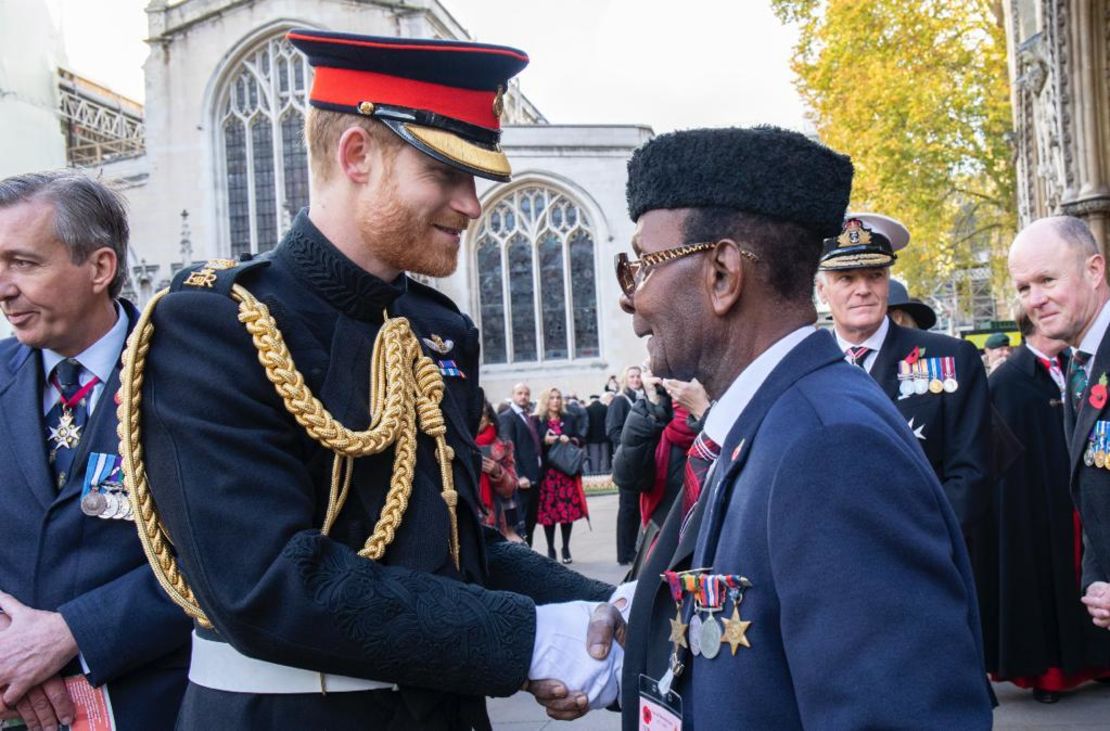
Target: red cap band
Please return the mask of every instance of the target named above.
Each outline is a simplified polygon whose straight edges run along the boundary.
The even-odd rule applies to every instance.
[[[349,107],[353,110],[363,101],[429,111],[467,123],[492,130],[500,130],[500,119],[492,112],[496,92],[464,89],[367,71],[317,66],[310,99],[317,102]]]

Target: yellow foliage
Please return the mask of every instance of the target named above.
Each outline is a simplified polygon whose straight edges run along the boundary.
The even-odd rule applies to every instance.
[[[793,68],[816,130],[824,143],[851,156],[855,167],[852,210],[885,213],[903,221],[911,231],[911,246],[900,255],[895,271],[909,281],[911,290],[925,295],[960,268],[997,263],[1013,235],[1016,222],[1013,162],[1008,133],[1012,130],[1005,36],[998,7],[986,0],[770,0],[781,20],[797,24],[800,31]]]

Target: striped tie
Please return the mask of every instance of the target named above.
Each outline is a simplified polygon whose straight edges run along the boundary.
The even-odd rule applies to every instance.
[[[856,347],[851,347],[846,350],[845,354],[849,362],[853,365],[863,368],[865,360],[868,355],[871,351],[871,349],[865,346],[860,346]]]

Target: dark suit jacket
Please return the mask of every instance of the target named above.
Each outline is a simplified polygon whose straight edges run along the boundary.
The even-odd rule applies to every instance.
[[[910,723],[923,728],[991,728],[991,702],[984,672],[973,582],[960,530],[938,482],[900,414],[862,371],[846,363],[828,332],[817,332],[805,339],[778,364],[733,426],[718,462],[680,538],[681,502],[670,514],[638,583],[627,639],[622,688],[624,729],[638,728],[638,674],[660,679],[668,666],[670,621],[676,605],[658,577],[665,568],[711,567],[714,573],[743,575],[752,582],[740,606],[751,647],[733,654],[725,644],[716,658],[683,656],[686,667],[674,687],[682,696],[686,723],[707,728],[896,728]],[[687,599],[683,616],[688,622],[691,608]]]
[[[944,335],[902,327],[891,321],[889,331],[870,372],[872,376],[893,401],[907,422],[913,420],[913,429],[964,530],[968,531],[987,514],[991,500],[991,413],[986,373],[976,349],[971,343]],[[955,356],[958,389],[953,393],[914,395],[904,398],[899,394],[898,365],[916,346],[923,349],[925,358]]]
[[[527,423],[533,423],[530,414],[518,415],[511,407],[498,415],[498,433],[500,439],[513,443],[516,462],[517,476],[526,477],[537,487],[541,476],[542,442],[542,431],[539,435],[539,440],[533,437]]]
[[[528,671],[534,638],[535,602],[608,597],[609,587],[578,576],[480,526],[477,489],[481,454],[472,438],[479,414],[477,329],[446,297],[403,276],[389,284],[363,271],[332,246],[301,211],[282,243],[267,258],[220,271],[212,289],[183,286],[181,275],[152,316],[155,330],[147,363],[143,405],[146,454],[152,492],[174,541],[182,571],[216,630],[203,633],[253,658],[294,667],[399,684],[400,691],[281,695],[218,691],[190,683],[181,712],[181,728],[400,728],[451,729],[485,720],[484,697],[516,693]],[[349,496],[328,536],[321,535],[332,471],[333,456],[292,419],[268,379],[228,290],[236,281],[268,305],[308,386],[337,420],[352,430],[368,428],[370,358],[385,310],[408,319],[416,337],[453,343],[447,354],[425,350],[431,359],[451,358],[465,377],[445,376],[441,406],[452,460],[461,566],[457,570],[450,554],[450,524],[432,439],[419,437],[411,493],[401,522],[380,561],[358,556],[382,513],[393,469],[394,449],[355,460]]]
[[[118,454],[117,420],[113,398],[119,384],[118,366],[85,427],[70,476],[58,492],[47,459],[42,403],[42,352],[22,345],[13,338],[0,342],[0,474],[4,475],[4,489],[0,495],[0,587],[30,607],[62,613],[90,670],[87,676],[92,685],[107,685],[118,729],[172,728],[185,687],[190,624],[184,615],[162,592],[147,564],[132,521],[85,516],[80,509],[80,498],[89,456],[95,453]],[[122,303],[133,326],[139,315],[129,303]],[[73,661],[63,674],[80,673],[79,664]]]
[[[1084,589],[1095,581],[1110,581],[1110,471],[1085,464],[1084,453],[1098,421],[1110,420],[1110,400],[1099,408],[1091,402],[1092,389],[1098,385],[1101,378],[1110,371],[1110,337],[1104,336],[1098,350],[1089,364],[1088,386],[1081,398],[1078,409],[1074,409],[1070,398],[1065,398],[1065,422],[1069,445],[1071,495],[1080,513],[1083,525],[1084,547],[1082,584]]]

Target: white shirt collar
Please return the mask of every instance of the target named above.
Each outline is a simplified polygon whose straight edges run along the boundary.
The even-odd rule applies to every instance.
[[[1078,350],[1082,351],[1093,358],[1097,353],[1102,341],[1108,326],[1110,326],[1110,299],[1103,306],[1099,314],[1093,324],[1084,337],[1079,346]]]
[[[719,445],[723,445],[731,428],[775,367],[799,344],[807,337],[817,331],[813,325],[806,325],[786,335],[762,353],[738,375],[723,395],[717,400],[706,419],[703,430],[707,436]]]
[[[86,371],[99,379],[101,383],[107,383],[120,358],[126,339],[129,320],[123,309],[117,302],[115,306],[117,317],[115,323],[109,331],[88,348],[74,358]],[[48,379],[54,368],[65,357],[51,350],[43,348],[42,355],[44,380]],[[82,379],[83,383],[91,380],[91,376]]]

